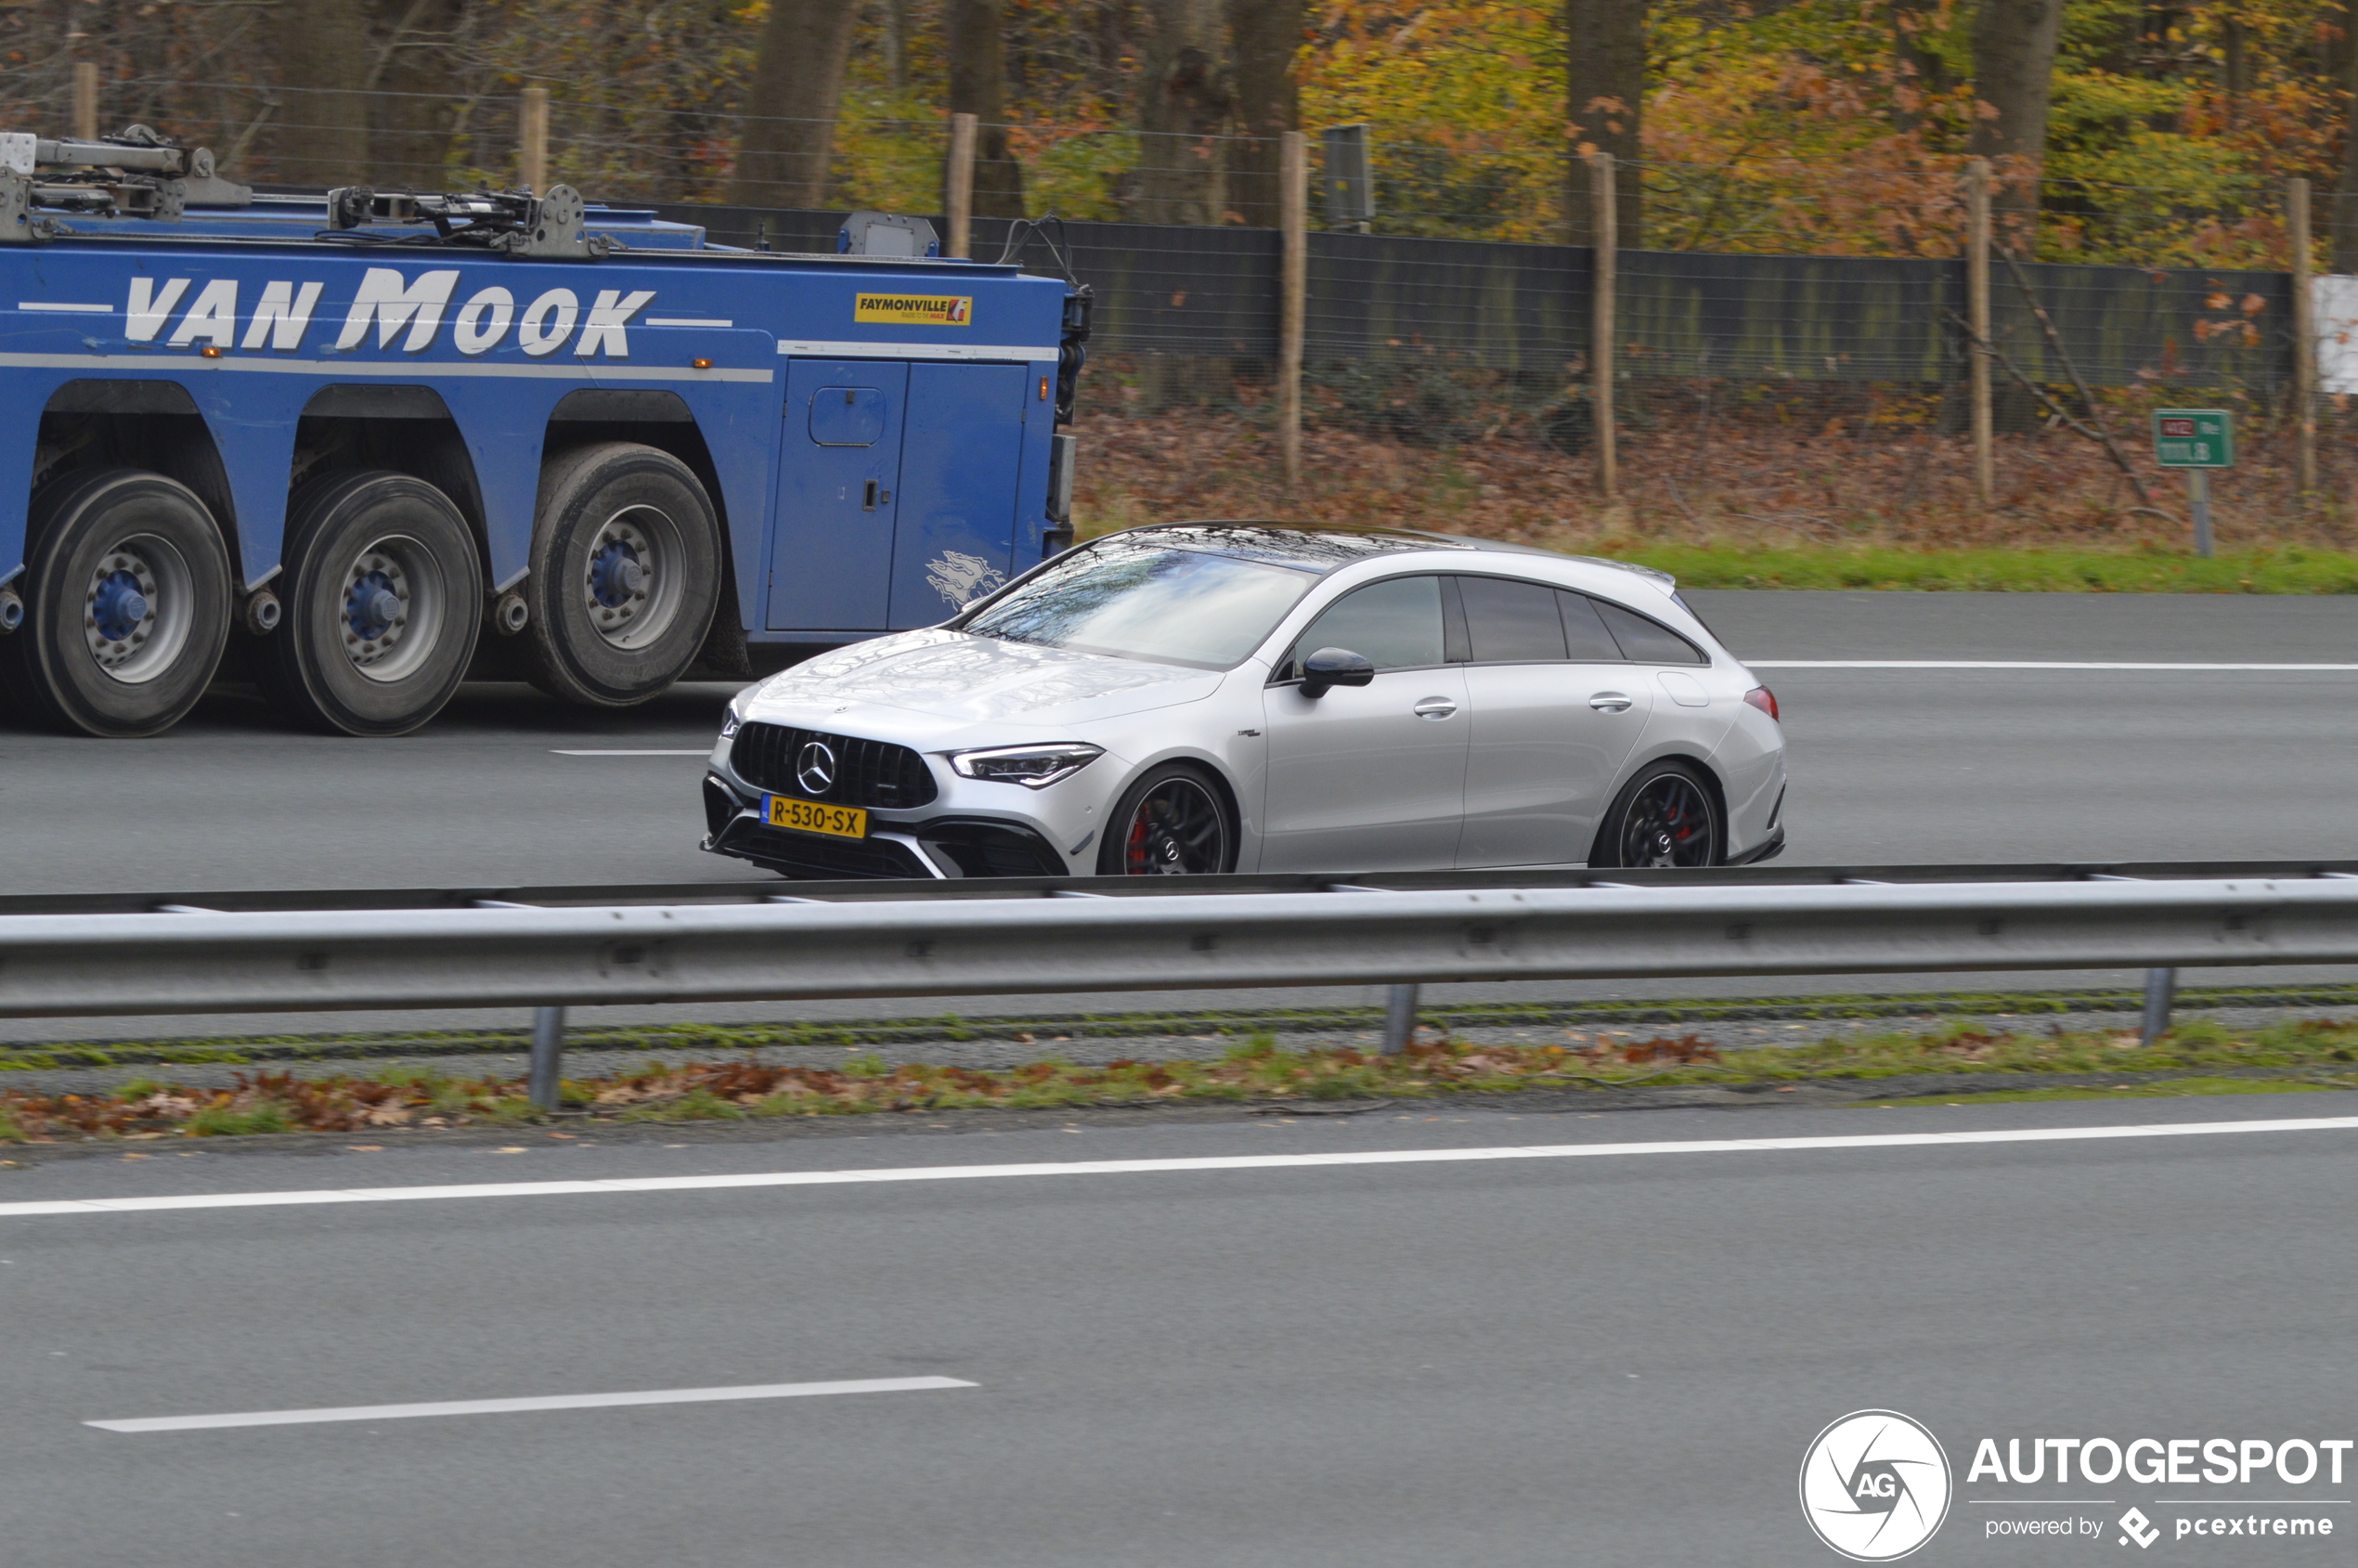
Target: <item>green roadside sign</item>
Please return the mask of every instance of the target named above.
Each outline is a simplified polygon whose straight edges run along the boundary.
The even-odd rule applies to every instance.
[[[2224,469],[2235,465],[2233,417],[2231,411],[2217,409],[2158,409],[2152,415],[2156,462],[2164,468]]]

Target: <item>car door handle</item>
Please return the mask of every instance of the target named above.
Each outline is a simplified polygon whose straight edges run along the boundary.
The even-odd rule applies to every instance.
[[[1594,709],[1603,712],[1620,712],[1631,708],[1634,700],[1626,694],[1616,692],[1601,692],[1593,694],[1589,700],[1589,706]]]
[[[1419,718],[1437,720],[1448,719],[1458,710],[1458,704],[1446,697],[1435,696],[1419,700],[1411,710]]]

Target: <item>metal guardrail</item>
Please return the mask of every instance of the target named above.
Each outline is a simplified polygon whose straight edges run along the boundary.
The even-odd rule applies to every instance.
[[[536,906],[486,899],[471,908],[223,910],[186,904],[138,914],[0,914],[0,1017],[47,1017],[531,1004],[542,1009],[535,1041],[534,1095],[553,1106],[564,1005],[1353,984],[1403,987],[1454,981],[2137,967],[2171,976],[2181,966],[2358,963],[2358,870],[2321,867],[2275,876],[2164,876],[2081,872],[2082,880],[1902,882],[1852,875],[1832,883],[1746,878],[1643,886],[1581,873],[1587,886],[1394,888],[1327,882],[1325,891],[1178,892],[1126,882],[1120,897],[1071,883],[1017,897],[844,898],[768,894],[767,903]],[[1395,990],[1388,1044],[1403,1041],[1415,999]]]
[[[1866,883],[1919,884],[2033,883],[2120,879],[2153,880],[2297,879],[2358,875],[2358,860],[2127,862],[1804,866],[1777,862],[1742,867],[1546,871],[1517,869],[1352,874],[1242,874],[1179,879],[1123,877],[802,881],[758,878],[672,883],[344,889],[318,888],[0,895],[0,914],[124,914],[199,908],[220,912],[460,909],[498,903],[588,906],[759,904],[773,901],[881,901],[1050,898],[1085,892],[1120,897],[1325,891],[1341,885],[1395,891],[1651,887],[1800,887]]]

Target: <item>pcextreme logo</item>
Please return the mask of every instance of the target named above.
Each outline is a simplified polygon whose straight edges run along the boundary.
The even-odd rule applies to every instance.
[[[1928,1429],[1905,1415],[1883,1409],[1848,1414],[1829,1425],[1810,1444],[1802,1465],[1798,1490],[1806,1519],[1824,1544],[1846,1559],[1881,1563],[1906,1557],[1930,1539],[1947,1517],[1952,1492],[1951,1471],[1944,1451]]]
[[[939,296],[875,293],[859,293],[855,297],[854,321],[964,327],[971,324],[973,301],[971,296]]]

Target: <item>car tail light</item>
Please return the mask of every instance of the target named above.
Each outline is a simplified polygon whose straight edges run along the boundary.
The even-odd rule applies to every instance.
[[[1744,702],[1765,713],[1773,719],[1781,720],[1779,706],[1772,692],[1765,686],[1752,688],[1744,694]]]

